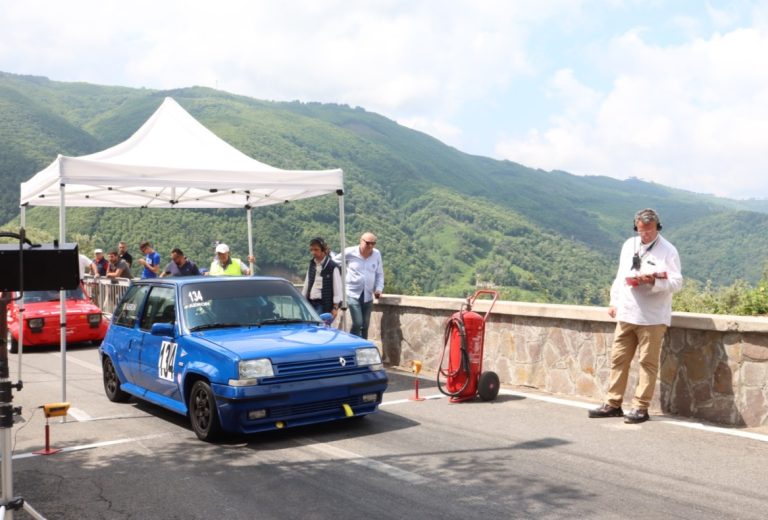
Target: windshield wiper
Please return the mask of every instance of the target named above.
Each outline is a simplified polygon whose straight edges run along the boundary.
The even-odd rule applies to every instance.
[[[191,332],[210,329],[219,328],[223,328],[240,327],[245,325],[238,322],[223,322],[221,323],[216,323],[204,324],[192,327],[190,329]]]
[[[317,321],[294,318],[272,318],[270,319],[266,319],[261,321],[256,324],[260,326],[267,324],[280,324],[303,323],[318,323]]]

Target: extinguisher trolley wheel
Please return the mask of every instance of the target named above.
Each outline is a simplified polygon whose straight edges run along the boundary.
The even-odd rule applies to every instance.
[[[492,401],[498,396],[500,381],[498,375],[492,371],[486,371],[481,374],[478,383],[478,394],[482,401]]]

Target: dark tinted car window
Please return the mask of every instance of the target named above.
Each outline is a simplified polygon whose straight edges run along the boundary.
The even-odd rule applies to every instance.
[[[142,303],[149,289],[149,286],[134,286],[130,288],[121,302],[115,310],[113,317],[113,324],[129,327],[134,327]]]
[[[276,280],[243,280],[238,283],[203,283],[186,285],[181,292],[182,306],[187,326],[191,329],[219,324],[257,325],[268,320],[288,319],[317,321],[318,317],[298,291],[289,283]]]
[[[140,329],[149,331],[154,323],[175,323],[175,292],[174,288],[168,287],[154,287],[150,293],[142,315]]]

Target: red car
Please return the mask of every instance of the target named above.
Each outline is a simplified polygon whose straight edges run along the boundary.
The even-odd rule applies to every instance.
[[[24,328],[23,339],[25,348],[32,346],[58,345],[60,341],[60,292],[55,290],[48,291],[24,291]],[[82,286],[78,288],[66,291],[67,299],[66,303],[67,343],[99,342],[104,338],[109,324],[104,320],[101,310],[86,295]],[[16,300],[9,303],[8,310],[9,348],[12,353],[16,353],[18,349],[19,332],[18,309],[20,301]]]

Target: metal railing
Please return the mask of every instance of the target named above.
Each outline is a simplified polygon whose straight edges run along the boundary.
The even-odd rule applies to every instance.
[[[118,278],[96,277],[92,275],[83,275],[83,281],[91,300],[101,309],[103,313],[111,316],[116,305],[128,289],[131,283],[131,279],[127,278]]]

